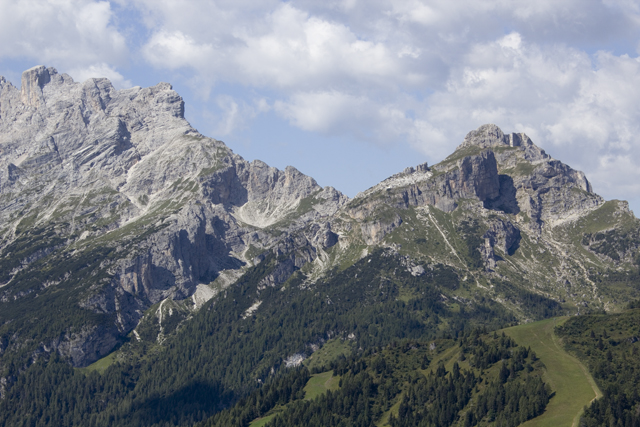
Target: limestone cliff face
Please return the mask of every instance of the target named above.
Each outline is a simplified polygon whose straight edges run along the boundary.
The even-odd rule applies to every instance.
[[[406,209],[410,207],[434,206],[445,212],[451,212],[456,209],[459,199],[475,200],[481,204],[500,196],[500,184],[495,156],[492,151],[487,150],[478,154],[464,157],[450,164],[429,169],[426,165],[420,165],[417,169],[411,168],[391,177],[363,193],[358,194],[344,209],[351,218],[365,221],[361,226],[363,237],[367,244],[375,244],[381,241],[385,236],[402,223],[402,219],[397,214],[385,216],[384,211],[389,208]]]
[[[121,336],[133,330],[146,308],[166,298],[183,299],[195,293],[199,284],[208,284],[227,272],[242,271],[258,254],[276,248],[280,233],[301,235],[295,244],[307,248],[291,261],[295,269],[314,258],[314,245],[333,245],[338,237],[327,229],[322,239],[302,231],[312,221],[330,217],[348,200],[344,195],[330,187],[324,188],[292,167],[280,171],[259,161],[247,162],[220,142],[197,133],[184,118],[184,101],[166,82],[153,87],[116,90],[107,79],[90,79],[80,84],[51,68],[38,66],[24,72],[20,90],[0,77],[0,251],[5,261],[0,281],[2,302],[29,305],[29,297],[80,281],[81,290],[71,305],[116,319],[111,326],[99,324],[59,331],[40,345],[40,352],[55,349],[70,358],[76,366],[83,366],[110,351]],[[58,271],[53,267],[81,254],[92,260],[94,271],[83,276],[78,272],[49,273],[45,283],[32,281],[27,285],[22,277],[35,275],[37,271]],[[20,245],[27,237],[42,244]],[[273,281],[287,280],[284,274]]]
[[[514,134],[506,135],[495,125],[483,125],[475,131],[471,131],[456,151],[479,149],[491,149],[495,154],[499,172],[501,185],[499,197],[495,198],[487,203],[488,207],[516,214],[523,211],[531,221],[528,226],[531,230],[539,232],[542,227],[553,227],[596,208],[604,203],[603,199],[594,193],[591,186],[583,172],[577,171],[559,161],[552,158],[536,145],[524,134]]]
[[[433,206],[444,212],[453,212],[461,201],[477,203],[481,208],[516,215],[520,214],[518,227],[525,228],[538,236],[545,227],[549,229],[575,219],[601,206],[605,201],[594,192],[584,174],[552,158],[533,143],[527,135],[514,133],[506,135],[495,125],[488,124],[468,133],[463,142],[447,159],[430,168],[425,165],[408,169],[391,177],[357,196],[345,208],[350,217],[364,222],[360,225],[363,240],[368,244],[376,244],[401,224],[402,220],[398,215],[384,213],[387,208],[405,209],[410,207]]]
[[[349,205],[351,215],[356,218],[363,218],[370,214],[377,206],[383,204],[401,207],[432,205],[446,212],[451,212],[456,208],[458,199],[470,199],[482,202],[499,197],[500,187],[496,160],[493,151],[485,151],[474,155],[466,156],[448,165],[438,165],[431,169],[424,166],[416,170],[412,168],[404,172],[391,177],[363,193],[359,194]]]

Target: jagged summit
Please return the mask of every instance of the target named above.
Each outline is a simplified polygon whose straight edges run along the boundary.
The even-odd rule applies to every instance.
[[[168,83],[116,90],[107,78],[93,78],[79,84],[51,67],[37,66],[23,72],[21,90],[0,78],[0,301],[12,301],[26,312],[34,297],[48,293],[47,289],[82,288],[68,296],[67,309],[115,317],[99,331],[85,327],[73,341],[59,340],[51,347],[81,366],[110,351],[118,337],[131,331],[149,306],[164,300],[193,297],[196,306],[213,295],[204,286],[219,278],[224,284],[235,279],[264,252],[276,247],[288,254],[293,247],[304,246],[280,274],[285,275],[316,257],[314,246],[332,245],[337,241],[326,221],[303,232],[310,222],[331,216],[349,199],[333,188],[322,188],[313,179],[288,166],[283,172],[260,161],[247,162],[221,142],[198,133],[184,117],[184,102]],[[67,259],[86,257],[85,267],[62,270]],[[302,234],[288,240],[279,235]],[[45,277],[25,284],[34,275]],[[60,325],[59,334],[71,325]],[[38,242],[22,246],[24,241]]]
[[[51,74],[57,75],[57,71],[52,68],[50,70],[41,64],[23,72],[21,82],[21,101],[26,105],[36,107],[39,105],[44,85],[51,81]]]
[[[524,133],[511,133],[505,135],[499,127],[494,124],[485,124],[467,134],[463,141],[447,159],[460,157],[460,153],[465,154],[491,148],[504,151],[505,148],[518,149],[513,152],[519,152],[519,157],[524,160],[533,164],[553,160],[543,149],[539,147]],[[446,158],[444,163],[448,163]]]
[[[377,200],[377,204],[386,203],[398,206],[432,205],[448,213],[457,208],[460,200],[475,201],[486,209],[497,210],[512,214],[525,213],[530,220],[525,226],[538,233],[544,227],[550,227],[602,205],[603,200],[593,192],[591,185],[584,174],[551,157],[524,133],[513,133],[505,135],[499,127],[493,124],[485,124],[467,134],[464,140],[450,156],[433,166],[421,165],[417,168],[408,168],[357,195],[351,205],[372,204],[363,202],[367,198]]]
[[[438,169],[447,169],[453,167],[460,158],[487,150],[492,152],[496,160],[497,171],[500,181],[500,197],[487,201],[486,206],[516,214],[523,211],[531,221],[527,225],[533,232],[540,232],[543,227],[551,228],[575,218],[601,206],[604,201],[601,197],[594,193],[591,185],[583,172],[575,170],[550,156],[524,133],[513,133],[505,135],[499,127],[493,124],[485,124],[467,134],[464,140],[452,155],[434,167]]]
[[[497,125],[493,124],[486,124],[481,126],[477,129],[469,132],[462,143],[457,149],[459,149],[471,146],[477,146],[481,148],[486,148],[498,146],[502,146],[517,147],[524,146],[524,147],[533,145],[533,143],[525,133],[513,133],[505,135]]]

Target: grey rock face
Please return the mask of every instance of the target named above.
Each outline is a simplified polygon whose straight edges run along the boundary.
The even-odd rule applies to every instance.
[[[481,204],[498,197],[500,193],[500,183],[495,157],[492,151],[488,150],[475,155],[466,156],[445,166],[429,169],[426,164],[420,165],[416,168],[407,168],[403,172],[393,176],[357,196],[344,208],[349,217],[359,220],[366,220],[359,226],[365,244],[374,245],[380,242],[384,237],[402,224],[402,218],[396,213],[390,213],[388,208],[401,209],[430,205],[446,212],[451,212],[457,208],[459,199],[475,200]]]
[[[65,330],[42,345],[69,357],[79,367],[107,354],[121,336],[134,328],[146,308],[166,298],[181,299],[192,295],[199,284],[212,282],[222,271],[242,269],[258,253],[275,247],[281,233],[294,234],[311,222],[334,214],[348,199],[333,188],[323,188],[291,166],[282,172],[259,161],[247,162],[219,141],[201,136],[184,118],[184,102],[167,82],[152,87],[115,90],[107,79],[90,79],[80,84],[51,68],[38,66],[24,72],[21,90],[0,77],[0,252],[10,261],[9,272],[0,279],[2,300],[19,302],[24,297],[74,280],[74,270],[66,276],[52,278],[49,284],[32,285],[28,292],[14,293],[20,271],[26,274],[38,259],[53,263],[97,251],[110,254],[98,263],[103,279],[78,294],[77,309],[116,316],[113,326],[90,325],[80,330]],[[332,246],[338,239],[329,227],[319,239],[298,242],[304,249],[292,262],[295,268],[314,258],[313,245]],[[15,251],[15,242],[24,237],[25,230],[42,230],[51,242],[36,250]]]
[[[338,243],[339,236],[331,230],[331,222],[327,222],[324,224],[320,224],[316,223],[311,226],[310,231],[312,234],[312,241],[314,242],[314,246],[319,246],[326,249],[332,247]]]
[[[50,83],[51,77],[48,69],[43,66],[36,66],[26,71],[22,74],[21,85],[21,100],[23,104],[36,108],[40,106],[43,95],[42,90],[45,84]]]
[[[498,258],[495,252],[494,248],[498,247],[503,255],[513,255],[518,248],[521,238],[521,233],[519,229],[510,222],[500,219],[495,219],[490,222],[488,230],[483,234],[484,243],[480,250],[487,271],[494,271]]]
[[[524,158],[528,161],[538,161],[551,158],[543,150],[536,146],[526,134],[522,133],[513,133],[505,135],[499,127],[493,124],[486,124],[481,126],[477,129],[469,132],[462,143],[456,150],[457,151],[467,148],[479,148],[483,149],[490,148],[495,148],[518,147],[525,153]]]
[[[397,214],[385,214],[384,210],[388,207],[404,209],[428,205],[436,207],[445,212],[451,212],[457,208],[459,199],[475,200],[482,205],[500,196],[500,181],[495,157],[493,151],[487,150],[476,155],[466,156],[454,162],[428,169],[426,165],[421,165],[416,169],[406,169],[403,173],[392,176],[376,186],[357,196],[345,208],[349,216],[356,219],[372,219],[361,224],[363,238],[367,244],[376,244],[403,222]]]
[[[110,328],[106,325],[100,326],[89,326],[79,331],[73,333],[67,334],[60,338],[51,342],[52,349],[44,348],[49,351],[55,350],[62,356],[70,360],[74,366],[82,366],[88,360],[96,359],[109,352],[118,344],[117,335],[117,330],[108,331],[104,329],[116,329]]]
[[[412,171],[408,170],[400,174],[393,176],[358,196],[348,205],[354,208],[351,214],[355,217],[364,217],[381,204],[389,204],[395,207],[402,207],[432,205],[446,212],[450,212],[455,209],[457,200],[464,198],[483,202],[498,197],[500,193],[500,184],[495,156],[492,151],[485,151],[475,155],[463,157],[456,162],[441,167],[433,168],[434,173],[424,167]]]
[[[524,133],[505,135],[496,125],[482,125],[477,130],[469,132],[457,151],[473,149],[490,149],[494,150],[499,172],[500,188],[498,197],[490,198],[484,205],[489,208],[515,214],[522,212],[530,218],[529,227],[532,231],[539,232],[543,226],[553,227],[599,206],[604,202],[602,198],[594,193],[583,172],[577,171],[551,157],[538,147]]]

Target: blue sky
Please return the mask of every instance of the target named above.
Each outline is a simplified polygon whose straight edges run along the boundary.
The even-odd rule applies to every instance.
[[[495,123],[506,132],[525,132],[549,154],[586,173],[596,192],[607,198],[628,199],[634,212],[640,212],[640,2],[633,0],[524,0],[392,1],[388,0],[262,1],[68,0],[0,1],[0,74],[19,86],[21,71],[38,64],[52,66],[80,81],[90,77],[107,77],[119,88],[170,82],[186,102],[186,117],[201,133],[222,140],[247,160],[260,159],[279,169],[291,164],[323,185],[332,185],[351,197],[407,166],[440,161],[460,143],[467,132],[485,123]]]

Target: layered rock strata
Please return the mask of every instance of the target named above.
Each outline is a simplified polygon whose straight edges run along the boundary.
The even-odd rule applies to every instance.
[[[280,171],[259,161],[247,162],[220,142],[199,134],[184,118],[184,100],[165,82],[149,88],[115,89],[107,79],[90,79],[80,84],[51,68],[39,66],[23,72],[21,90],[0,78],[0,221],[2,225],[0,247],[7,266],[0,280],[2,299],[17,304],[50,288],[63,286],[80,273],[72,271],[19,292],[15,291],[30,268],[43,269],[36,261],[55,263],[83,254],[99,253],[105,258],[96,264],[102,278],[86,285],[72,304],[99,314],[115,315],[114,326],[92,325],[74,332],[68,331],[41,345],[44,352],[53,348],[70,357],[76,366],[84,365],[109,352],[123,334],[133,330],[145,309],[166,298],[183,299],[193,294],[199,284],[212,282],[224,271],[242,269],[263,252],[277,247],[281,233],[298,236],[293,246],[306,248],[291,257],[294,270],[315,257],[314,245],[329,247],[338,240],[327,225],[306,235],[302,231],[309,222],[331,216],[348,200],[344,195],[330,187],[324,188],[292,167]],[[36,229],[44,237],[41,250],[34,245],[24,248],[15,243]],[[273,284],[286,279],[287,274],[274,275]]]

